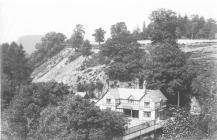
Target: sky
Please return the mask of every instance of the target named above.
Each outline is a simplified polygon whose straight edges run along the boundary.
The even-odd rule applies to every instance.
[[[106,31],[106,37],[110,36],[110,26],[116,23],[124,21],[130,31],[138,27],[142,29],[143,22],[149,23],[149,16],[152,11],[161,8],[171,9],[179,14],[183,15],[187,14],[188,15],[197,14],[206,18],[213,18],[217,21],[217,0],[18,0],[0,0],[0,43],[6,42],[17,41],[18,38],[25,35],[29,35],[36,34],[43,35],[51,31],[60,32],[64,34],[68,37],[70,37],[76,24],[80,24],[84,25],[86,33],[85,38],[93,41],[94,39],[92,35],[95,29],[101,27]]]

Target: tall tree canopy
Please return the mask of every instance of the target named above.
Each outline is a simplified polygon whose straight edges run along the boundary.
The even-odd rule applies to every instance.
[[[74,30],[73,29],[73,33],[71,37],[68,41],[71,45],[73,49],[74,48],[75,50],[79,50],[77,49],[81,48],[82,45],[84,41],[84,37],[85,33],[84,26],[80,24],[77,24]]]
[[[214,39],[217,32],[217,25],[215,20],[211,18],[207,20],[208,21],[204,23],[204,26],[203,26],[201,35],[203,38]]]
[[[1,45],[2,63],[2,74],[1,78],[2,82],[2,89],[1,100],[2,106],[3,108],[9,105],[11,100],[16,93],[16,90],[18,90],[21,84],[24,84],[29,82],[30,80],[30,75],[32,71],[32,67],[31,66],[28,62],[28,59],[24,50],[23,49],[22,45],[19,45],[14,42],[13,42],[10,44],[6,43]]]
[[[158,9],[158,10],[153,11],[150,16],[150,18],[151,22],[149,26],[151,35],[151,41],[152,39],[153,43],[160,42],[165,42],[165,41],[169,43],[174,44],[176,41],[176,33],[177,21],[177,17],[176,12],[175,12],[171,10],[162,9]]]
[[[186,58],[183,52],[178,48],[168,43],[160,43],[153,45],[150,50],[151,62],[150,60],[148,71],[149,69],[148,80],[148,87],[154,89],[161,89],[162,92],[166,95],[169,100],[169,102],[173,104],[177,104],[177,97],[180,92],[180,95],[181,105],[183,105],[190,100],[188,100],[191,93],[190,89],[190,85],[192,78],[191,74],[187,71]]]
[[[115,31],[117,26],[118,28],[118,32],[113,34],[112,38],[108,39],[102,47],[100,52],[101,56],[106,57],[110,62],[109,67],[106,71],[110,78],[110,79],[124,81],[128,81],[133,79],[134,77],[139,75],[143,68],[143,64],[146,60],[145,56],[146,54],[144,50],[140,49],[140,45],[137,43],[137,39],[134,38],[127,29],[126,25],[123,23],[118,23],[114,25],[113,25],[111,29],[111,33],[113,29]]]
[[[127,27],[125,23],[126,22],[119,22],[111,26],[111,37],[113,38],[119,36],[121,34],[125,33],[129,33],[128,29],[127,31]]]
[[[101,42],[104,42],[104,36],[106,32],[101,28],[97,28],[99,29],[96,29],[94,34],[92,35],[95,37],[95,41],[99,43],[99,46]]]
[[[59,84],[55,82],[49,82],[47,83],[35,83],[27,85],[21,87],[18,94],[14,97],[12,104],[9,109],[5,112],[5,121],[7,121],[9,129],[9,134],[19,138],[25,139],[30,135],[35,132],[38,128],[40,115],[41,111],[50,105],[55,106],[64,99],[64,96],[70,93],[68,89],[69,89],[69,87],[62,84]]]

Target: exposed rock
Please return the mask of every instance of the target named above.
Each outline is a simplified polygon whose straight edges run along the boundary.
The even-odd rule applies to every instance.
[[[78,82],[83,83],[84,83],[84,81],[88,83],[93,82],[97,82],[95,81],[99,80],[104,84],[104,88],[102,94],[107,88],[106,79],[108,78],[104,71],[105,65],[101,65],[92,67],[82,70],[81,67],[85,61],[85,60],[89,59],[86,57],[80,56],[73,61],[71,62],[68,61],[70,56],[74,54],[74,52],[71,48],[67,48],[63,50],[59,53],[59,54],[53,57],[36,69],[34,71],[32,74],[33,82],[42,82],[55,81],[60,83],[62,82],[70,86],[72,90],[76,91],[77,84]]]

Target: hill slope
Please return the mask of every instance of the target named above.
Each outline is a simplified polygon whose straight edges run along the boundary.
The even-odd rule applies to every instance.
[[[50,59],[39,67],[35,69],[31,76],[33,78],[33,82],[42,82],[55,81],[60,83],[61,82],[70,86],[72,90],[76,91],[76,87],[78,83],[79,82],[83,84],[85,80],[88,83],[93,82],[97,82],[95,81],[100,80],[104,85],[104,89],[102,90],[106,90],[107,89],[106,85],[107,87],[106,81],[107,77],[104,72],[105,65],[101,65],[88,68],[83,70],[81,69],[84,62],[91,58],[80,56],[78,57],[74,60],[70,62],[69,60],[70,56],[74,55],[76,53],[70,48],[66,48],[63,50],[58,54]]]
[[[85,81],[88,83],[92,81],[93,82],[99,80],[105,85],[103,90],[106,91],[108,87],[106,81],[108,78],[104,71],[104,69],[108,66],[104,65],[100,65],[88,68],[83,70],[82,67],[85,61],[86,61],[91,58],[89,58],[81,56],[77,57],[77,58],[70,62],[69,61],[70,56],[72,56],[76,53],[70,48],[66,48],[63,50],[58,54],[50,59],[39,67],[35,69],[33,73],[32,74],[33,82],[44,82],[51,81],[62,82],[65,84],[69,85],[74,90],[76,90],[76,87],[78,83],[79,82],[83,83]],[[182,50],[187,53],[189,53],[190,57],[189,58],[204,64],[205,65],[199,65],[205,67],[207,63],[209,65],[211,61],[217,63],[217,43],[203,43],[199,42],[201,43],[195,43],[183,45],[184,44],[180,45]]]

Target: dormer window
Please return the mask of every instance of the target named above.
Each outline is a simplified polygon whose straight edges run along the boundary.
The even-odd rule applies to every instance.
[[[133,103],[134,99],[132,95],[130,95],[128,99],[128,103]]]
[[[111,103],[111,99],[109,98],[107,98],[106,101],[107,104],[110,104]]]
[[[128,100],[129,103],[133,103],[133,100],[131,99]]]

